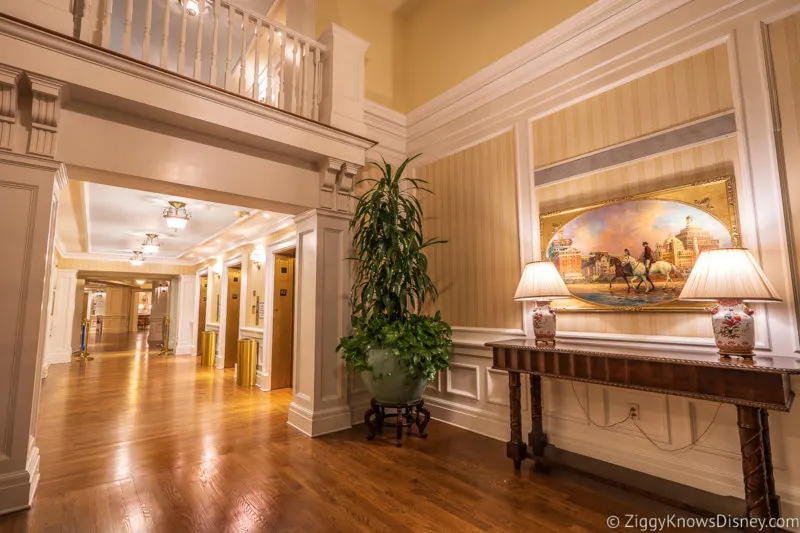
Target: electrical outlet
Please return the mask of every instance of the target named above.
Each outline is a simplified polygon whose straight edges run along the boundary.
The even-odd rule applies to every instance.
[[[633,420],[640,420],[640,416],[639,405],[635,403],[629,403],[629,410],[630,418]]]

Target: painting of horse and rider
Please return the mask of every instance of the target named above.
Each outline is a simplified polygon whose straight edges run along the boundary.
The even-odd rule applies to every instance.
[[[629,308],[651,308],[675,303],[699,255],[703,251],[737,245],[731,231],[731,218],[719,217],[710,206],[699,203],[656,198],[642,198],[606,204],[583,211],[566,222],[552,226],[553,234],[544,250],[546,257],[556,265],[572,295],[582,302],[604,307]]]

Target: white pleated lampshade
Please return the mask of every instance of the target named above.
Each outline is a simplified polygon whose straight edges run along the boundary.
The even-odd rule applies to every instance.
[[[526,264],[523,273],[515,294],[515,300],[519,301],[530,300],[547,300],[570,297],[571,295],[562,278],[554,264],[548,261],[537,261]]]
[[[737,299],[755,302],[768,302],[781,301],[776,291],[748,249],[744,248],[727,248],[707,251],[701,253],[679,297],[683,300],[705,301],[723,299]]]

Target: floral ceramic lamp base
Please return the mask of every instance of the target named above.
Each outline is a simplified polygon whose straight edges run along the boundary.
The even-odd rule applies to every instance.
[[[556,316],[555,312],[550,306],[550,300],[539,300],[534,302],[535,306],[533,313],[533,324],[536,346],[555,346],[556,326]]]
[[[712,322],[715,339],[720,355],[725,358],[733,356],[750,359],[754,356],[753,350],[755,343],[755,328],[753,316],[754,311],[750,309],[739,299],[720,299],[719,304],[712,312]]]

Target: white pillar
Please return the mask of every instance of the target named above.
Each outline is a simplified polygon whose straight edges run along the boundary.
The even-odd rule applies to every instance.
[[[49,333],[46,344],[45,365],[71,362],[72,347],[71,342],[73,326],[72,322],[75,312],[76,300],[77,270],[70,270],[58,269],[55,279],[55,291],[51,314],[49,318]]]
[[[181,275],[176,282],[172,283],[179,286],[177,298],[178,299],[176,320],[175,324],[177,333],[177,337],[175,347],[175,354],[193,354],[195,349],[195,340],[197,336],[195,327],[196,323],[196,275]]]
[[[295,301],[294,396],[289,409],[289,425],[312,437],[345,429],[351,427],[351,417],[348,402],[347,372],[344,363],[335,349],[341,336],[349,330],[349,312],[348,297],[350,282],[348,260],[351,239],[348,229],[350,214],[316,208],[296,217],[297,233],[297,256],[295,274]]]
[[[320,121],[363,136],[367,132],[364,120],[364,78],[365,54],[371,44],[333,23],[318,39],[328,49],[323,62],[322,91],[322,99],[320,107]]]
[[[61,163],[37,157],[0,152],[0,224],[2,228],[3,270],[0,282],[0,408],[0,514],[29,507],[39,479],[39,454],[35,438],[46,329],[46,304],[49,291],[55,220],[60,189],[66,184],[66,174]]]

